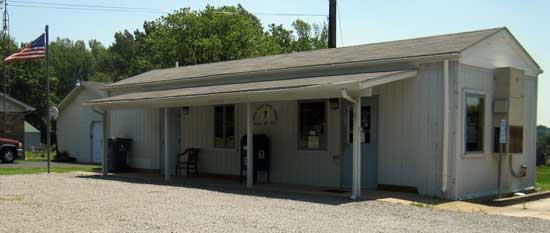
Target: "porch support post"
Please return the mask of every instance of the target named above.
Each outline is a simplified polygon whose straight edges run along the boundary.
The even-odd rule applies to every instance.
[[[247,188],[252,188],[253,184],[253,131],[253,125],[252,118],[251,103],[247,103],[246,105],[247,125]]]
[[[168,147],[169,139],[169,135],[168,131],[169,129],[168,118],[169,120],[168,113],[168,108],[164,108],[164,171],[165,169],[164,174],[165,181],[167,181],[170,179],[169,166],[169,156]]]
[[[360,198],[361,192],[361,134],[360,130],[361,126],[361,97],[362,96],[358,95],[355,101],[354,107],[353,130],[353,149],[352,182],[352,199],[355,200]]]
[[[102,176],[104,177],[108,175],[108,157],[109,149],[108,140],[110,136],[110,119],[109,112],[108,110],[104,110],[102,115],[103,125],[103,134],[102,143],[103,147],[102,162]]]

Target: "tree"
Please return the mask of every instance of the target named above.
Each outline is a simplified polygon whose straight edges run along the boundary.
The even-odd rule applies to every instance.
[[[43,100],[46,98],[45,83],[45,64],[43,60],[38,61],[24,61],[14,62],[7,64],[1,63],[0,68],[2,73],[8,81],[8,92],[10,96],[32,106],[36,109],[33,113],[27,115],[25,120],[40,128],[45,129],[45,123],[42,119],[42,117],[46,111],[46,104]],[[0,57],[3,61],[7,53],[11,54],[17,51],[26,44],[24,44],[17,46],[13,39],[2,36],[2,49]],[[55,76],[52,80],[53,85],[57,82]],[[5,52],[6,44],[9,50]]]
[[[78,81],[87,81],[94,73],[94,57],[87,49],[84,41],[78,41],[74,42],[68,39],[63,39],[59,38],[55,41],[50,43],[49,50],[50,48],[50,64],[52,76],[56,77],[58,81],[55,87],[53,84],[51,87],[56,96],[62,97],[68,94],[75,86]]]
[[[75,86],[78,81],[86,81],[115,82],[153,69],[173,67],[177,61],[181,66],[239,59],[317,49],[326,48],[328,39],[326,25],[312,25],[302,20],[296,20],[292,25],[294,30],[287,29],[282,25],[271,24],[265,31],[259,19],[241,6],[242,5],[217,7],[209,6],[199,11],[193,11],[188,8],[183,8],[153,21],[145,21],[141,30],[125,30],[114,34],[114,43],[107,47],[93,39],[87,42],[81,41],[73,41],[67,38],[58,38],[50,44],[50,80],[52,105],[57,105]],[[36,108],[36,110],[25,118],[42,131],[46,132],[42,118],[47,108],[44,100],[46,97],[44,60],[39,61],[17,62],[8,65],[0,64],[1,72],[5,71],[9,81],[10,94],[14,97]],[[19,51],[25,44],[18,46],[12,38],[2,37],[2,45],[8,44],[10,54]],[[5,45],[2,49],[0,57],[5,55]]]
[[[550,128],[544,127],[546,126],[538,126],[537,129],[537,164],[545,164],[549,166],[550,166]]]
[[[270,24],[267,31],[264,30],[259,19],[239,5],[218,7],[208,6],[203,11],[193,11],[188,8],[184,8],[162,17],[154,21],[146,21],[143,25],[143,30],[136,30],[132,33],[127,30],[115,34],[115,41],[109,49],[111,56],[111,64],[107,65],[115,81],[141,73],[151,69],[173,67],[177,61],[181,66],[238,59],[316,49],[327,48],[327,26],[311,25],[301,20],[296,20],[293,25],[296,32],[286,29],[281,25]]]

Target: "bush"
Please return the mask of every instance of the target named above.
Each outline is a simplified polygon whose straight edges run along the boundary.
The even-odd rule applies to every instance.
[[[76,158],[70,156],[69,152],[65,151],[64,151],[59,152],[55,157],[55,161],[60,162],[75,162],[76,160]]]

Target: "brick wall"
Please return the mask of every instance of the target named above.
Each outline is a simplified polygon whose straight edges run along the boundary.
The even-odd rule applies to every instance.
[[[25,144],[24,139],[24,113],[10,112],[8,114],[7,112],[7,117],[6,128],[4,128],[4,123],[0,123],[0,137],[4,137],[17,140]],[[0,114],[0,122],[3,122],[4,118],[4,114],[2,111]]]

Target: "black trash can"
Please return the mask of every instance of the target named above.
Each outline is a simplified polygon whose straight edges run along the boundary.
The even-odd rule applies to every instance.
[[[117,172],[124,171],[128,170],[127,159],[128,155],[131,150],[132,143],[132,139],[122,138],[110,138],[108,141],[108,172]]]

